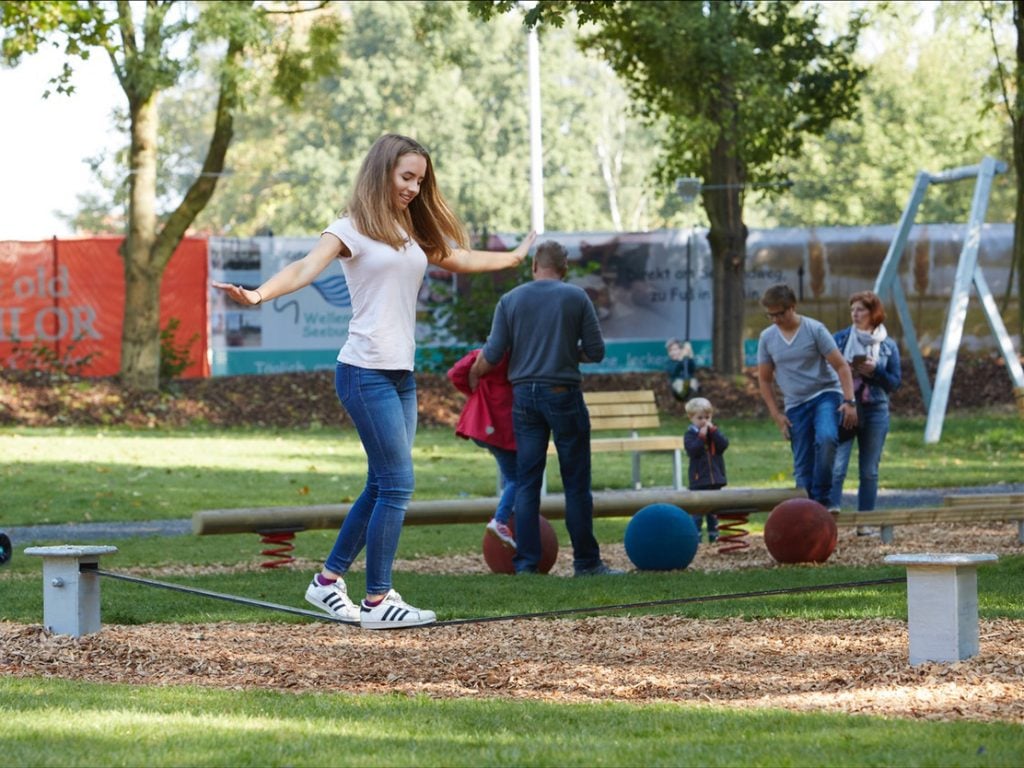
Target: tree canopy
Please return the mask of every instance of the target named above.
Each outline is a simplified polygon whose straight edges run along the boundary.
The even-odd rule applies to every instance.
[[[273,93],[286,104],[296,104],[306,82],[334,70],[342,23],[327,5],[289,2],[273,6],[247,2],[194,4],[169,0],[111,3],[32,0],[0,5],[1,47],[4,62],[12,66],[44,45],[62,48],[66,58],[62,69],[52,80],[57,92],[73,94],[74,61],[97,52],[109,59],[125,97],[129,146],[126,161],[128,215],[122,254],[125,266],[125,313],[120,374],[127,385],[150,390],[158,386],[160,357],[159,292],[163,270],[188,228],[213,196],[234,134],[234,119],[246,102],[254,97],[252,72],[265,65],[274,68]],[[163,218],[158,213],[158,96],[195,69],[202,57],[213,63],[218,84],[203,162],[177,203]],[[315,19],[303,28],[287,20],[304,11],[317,11]]]
[[[799,155],[805,136],[823,133],[836,119],[850,117],[856,111],[858,90],[866,72],[853,60],[862,18],[853,16],[846,32],[825,31],[819,6],[793,2],[752,2],[748,0],[690,3],[653,0],[598,3],[587,0],[538,2],[524,16],[524,24],[563,24],[570,9],[594,27],[581,38],[584,49],[597,53],[622,78],[640,114],[664,125],[658,175],[664,182],[676,176],[696,176],[703,180],[701,198],[710,223],[709,238],[712,253],[713,349],[715,367],[727,373],[739,372],[743,364],[742,342],[746,229],[743,216],[744,194],[749,187],[782,179],[782,161]],[[471,11],[487,19],[515,7],[510,0],[470,3]]]
[[[75,221],[93,231],[119,221],[126,235],[126,280],[147,290],[129,292],[125,366],[150,373],[155,371],[159,275],[182,233],[309,235],[339,213],[364,151],[384,129],[411,133],[431,148],[444,192],[476,233],[524,231],[530,225],[524,23],[540,23],[546,223],[553,230],[640,230],[695,222],[672,190],[676,176],[699,176],[715,257],[715,330],[742,329],[742,267],[746,226],[811,226],[892,223],[903,208],[916,172],[973,164],[985,153],[1023,163],[1024,123],[1020,118],[1021,2],[943,2],[928,17],[919,4],[870,4],[870,16],[850,18],[850,3],[668,2],[575,2],[546,0],[529,8],[503,1],[470,3],[472,15],[459,3],[141,3],[25,2],[0,4],[3,60],[14,65],[46,44],[59,47],[66,59],[50,90],[74,98],[75,61],[95,54],[109,58],[124,92],[124,147],[102,165],[110,195],[84,202]],[[931,221],[962,221],[970,201],[969,185],[945,185],[930,192],[919,218]],[[996,179],[988,219],[1023,221],[1017,187],[1024,175],[1014,168]],[[738,342],[725,335],[714,340],[716,350],[739,350]],[[761,187],[789,179],[792,187]]]
[[[237,117],[231,157],[214,197],[193,224],[198,231],[224,235],[303,235],[319,231],[343,206],[363,153],[384,129],[413,134],[431,150],[443,190],[474,232],[522,232],[529,228],[528,133],[526,106],[526,37],[518,20],[507,17],[492,25],[471,18],[458,3],[345,3],[349,43],[340,52],[339,72],[306,85],[302,111],[280,110],[273,102],[255,103]],[[548,230],[640,230],[661,226],[679,205],[665,195],[649,172],[657,153],[656,133],[629,112],[629,96],[609,67],[576,48],[576,26],[570,23],[543,36],[541,62]],[[215,95],[212,75],[202,70],[165,93],[161,104],[160,179],[182,193],[201,162],[206,118]],[[112,209],[110,198],[84,200],[77,220],[83,227],[96,226]],[[269,82],[271,71],[253,74]]]

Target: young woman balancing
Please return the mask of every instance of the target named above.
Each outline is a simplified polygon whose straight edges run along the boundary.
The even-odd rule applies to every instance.
[[[368,459],[367,483],[348,513],[329,556],[306,590],[306,600],[344,621],[372,630],[428,624],[436,620],[434,612],[410,606],[392,587],[392,567],[406,511],[414,489],[412,446],[417,424],[417,404],[414,368],[416,302],[428,262],[452,272],[485,272],[518,266],[536,237],[532,232],[512,252],[469,251],[464,227],[450,209],[437,185],[429,153],[415,140],[390,133],[377,140],[364,159],[343,216],[326,228],[312,250],[253,290],[230,284],[212,283],[241,305],[255,305],[308,286],[335,258],[340,260],[353,305],[347,340],[339,352],[335,381],[337,394],[357,430]],[[359,606],[349,598],[343,577],[364,547],[366,551],[366,596]]]

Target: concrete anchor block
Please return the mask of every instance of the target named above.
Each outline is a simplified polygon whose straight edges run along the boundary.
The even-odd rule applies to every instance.
[[[117,548],[113,546],[83,546],[64,545],[26,548],[24,554],[43,558],[43,577],[44,627],[55,633],[77,637],[99,631],[101,627],[100,612],[100,592],[99,575],[82,569],[82,565],[98,565],[101,555],[117,553]]]
[[[979,650],[977,567],[998,560],[995,554],[901,554],[885,556],[885,563],[906,566],[909,640],[909,659],[911,666],[928,662],[953,662],[976,656]]]

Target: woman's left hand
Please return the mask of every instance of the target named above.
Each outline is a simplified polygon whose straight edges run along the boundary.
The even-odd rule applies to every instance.
[[[512,250],[493,251],[489,250],[469,250],[458,248],[454,249],[447,258],[441,258],[438,253],[428,254],[428,260],[433,264],[454,273],[472,273],[489,272],[518,267],[523,261],[536,238],[536,232],[532,231]]]
[[[531,230],[526,236],[512,252],[515,259],[516,267],[520,264],[526,256],[536,240],[537,235],[536,231]]]

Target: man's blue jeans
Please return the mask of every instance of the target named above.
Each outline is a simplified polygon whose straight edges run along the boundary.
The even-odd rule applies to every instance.
[[[517,553],[512,562],[517,572],[536,570],[541,556],[539,514],[540,496],[549,440],[552,435],[559,459],[559,466],[565,494],[565,523],[573,545],[575,569],[593,568],[601,563],[599,546],[593,534],[593,502],[591,491],[590,420],[579,386],[531,383],[513,385],[513,422],[517,445],[517,469],[519,482],[516,498],[516,534]]]
[[[790,423],[791,444],[793,455],[795,483],[797,487],[806,489],[809,497],[830,508],[834,460],[838,444],[839,407],[842,401],[841,393],[826,392],[785,411]]]
[[[336,392],[357,430],[367,456],[368,470],[365,488],[352,506],[340,529],[336,542],[325,564],[329,571],[345,574],[365,545],[366,551],[366,593],[385,594],[392,588],[391,571],[406,511],[414,489],[412,447],[417,425],[416,383],[412,371],[375,370],[339,363],[336,369]]]
[[[854,440],[856,440],[858,448],[859,481],[858,490],[858,511],[871,511],[875,509],[877,497],[880,460],[890,423],[889,408],[888,402],[858,404],[858,429],[856,437],[839,445],[834,459],[831,502],[830,506],[837,507],[841,504],[843,484],[846,477]]]
[[[484,442],[474,438],[473,442],[489,451],[496,460],[501,478],[502,484],[501,494],[494,517],[499,522],[507,525],[514,512],[518,484],[517,457],[516,451],[507,450]]]

